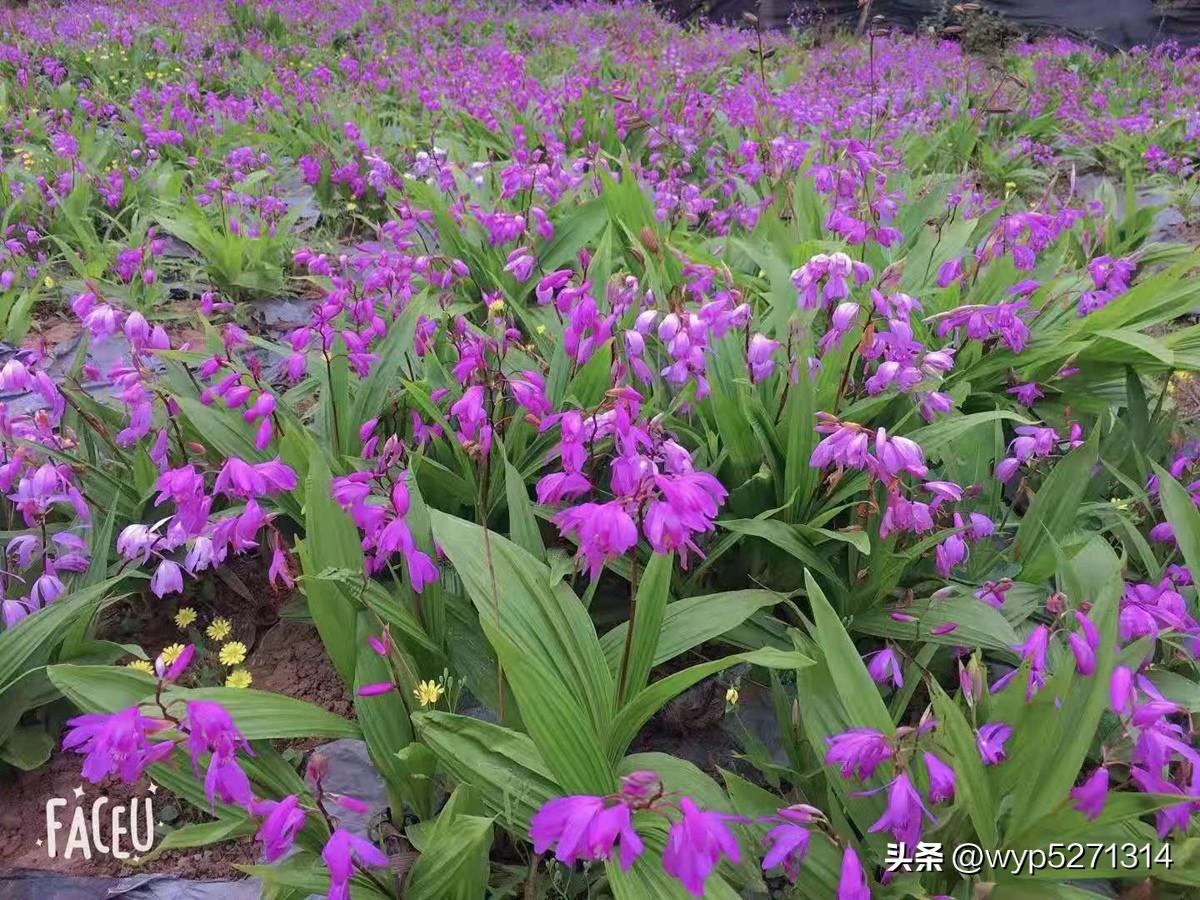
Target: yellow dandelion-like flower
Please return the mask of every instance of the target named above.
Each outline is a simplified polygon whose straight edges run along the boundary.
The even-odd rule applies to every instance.
[[[358,208],[357,203],[352,201],[348,201],[345,205],[345,209],[348,211],[356,211]]]
[[[197,614],[196,610],[190,607],[181,607],[178,611],[174,618],[175,623],[180,629],[185,629],[194,623],[197,619]]]
[[[219,660],[223,665],[231,667],[243,663],[246,657],[247,649],[243,642],[234,641],[224,644],[221,648],[218,656]]]
[[[126,664],[128,668],[147,674],[153,675],[154,671],[150,662],[145,660],[137,659]]]
[[[43,284],[46,289],[52,289],[56,286],[56,282],[51,276],[47,275],[43,280]]]
[[[505,301],[502,299],[497,299],[488,304],[488,311],[494,315],[497,315],[505,309]]]
[[[431,680],[420,682],[413,692],[422,707],[426,707],[436,704],[440,698],[444,693],[444,687],[440,684]]]
[[[221,641],[228,637],[232,632],[232,627],[230,622],[221,616],[213,620],[206,630],[206,634],[211,640]]]
[[[252,678],[251,673],[244,669],[235,669],[228,674],[225,683],[225,687],[238,688],[246,688],[250,686],[252,682]]]
[[[726,703],[732,706],[737,704],[739,700],[739,692],[734,686],[727,689],[725,696]]]
[[[164,663],[169,665],[175,662],[186,649],[184,644],[176,643],[163,648],[160,655]]]

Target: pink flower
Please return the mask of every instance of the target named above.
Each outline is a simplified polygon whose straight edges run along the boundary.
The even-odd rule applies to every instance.
[[[663,870],[678,879],[689,893],[696,897],[703,897],[705,881],[724,855],[735,865],[740,862],[740,851],[736,838],[725,823],[730,820],[739,821],[739,817],[698,809],[689,797],[680,798],[681,819],[673,824],[668,834],[662,860]]]
[[[266,862],[273,862],[285,855],[292,846],[297,835],[304,825],[306,814],[295,795],[290,795],[277,802],[268,800],[257,802],[251,810],[257,815],[266,816],[254,838],[263,843],[263,857]]]
[[[812,822],[817,810],[803,804],[778,810],[777,816],[762,820],[779,823],[764,836],[763,843],[769,847],[761,863],[763,871],[769,871],[781,865],[788,880],[794,883],[798,875],[800,866],[809,849],[810,831],[805,826]]]
[[[543,853],[556,844],[555,858],[567,866],[572,865],[580,858],[594,860],[611,858],[614,846],[619,842],[620,866],[627,871],[643,850],[643,843],[633,828],[629,806],[622,802],[613,803],[601,797],[588,795],[574,795],[554,799],[543,805],[531,819],[530,833],[535,853]]]
[[[955,774],[952,768],[947,765],[931,753],[925,752],[923,756],[929,782],[928,798],[931,803],[938,803],[951,800],[954,796],[956,783]]]
[[[867,728],[854,728],[842,733],[826,738],[829,748],[824,759],[827,765],[840,765],[842,778],[849,778],[853,775],[861,781],[869,780],[878,766],[894,754],[884,734],[876,730]]]
[[[365,840],[339,827],[332,834],[322,850],[322,857],[330,873],[330,885],[327,894],[328,900],[350,900],[349,882],[353,872],[355,859],[362,866],[385,867],[388,863],[388,858],[379,848]]]
[[[1101,766],[1082,784],[1070,791],[1071,798],[1075,801],[1073,805],[1076,810],[1084,814],[1090,819],[1096,819],[1102,812],[1107,798],[1109,786],[1109,775],[1107,769]]]
[[[876,683],[883,684],[890,680],[896,689],[903,687],[903,677],[901,667],[894,650],[889,647],[874,652],[868,657],[867,666],[868,673]]]
[[[590,578],[594,580],[599,574],[606,562],[623,555],[636,544],[638,536],[636,525],[618,500],[603,504],[587,503],[560,512],[552,519],[564,536],[573,535],[579,545],[579,555],[586,563]]]
[[[63,749],[85,754],[82,776],[93,783],[98,783],[112,773],[117,773],[124,783],[134,783],[140,778],[146,767],[169,757],[175,745],[169,740],[150,744],[149,735],[169,727],[166,722],[143,717],[135,706],[118,712],[109,714],[102,713],[88,714],[70,719],[67,723],[69,730],[63,741]]]
[[[871,834],[888,829],[898,842],[913,846],[920,840],[922,828],[922,816],[928,816],[932,822],[932,817],[925,808],[907,773],[901,771],[888,786],[887,803],[884,813],[869,829]]]
[[[153,593],[160,598],[167,594],[183,591],[182,573],[178,565],[170,560],[162,560],[151,579],[150,586]]]
[[[1005,743],[1012,735],[1012,728],[1005,723],[989,723],[980,727],[977,733],[977,746],[984,763],[988,765],[995,765],[1002,761],[1006,758]]]
[[[836,900],[872,900],[866,880],[866,876],[856,851],[848,846],[844,851]]]

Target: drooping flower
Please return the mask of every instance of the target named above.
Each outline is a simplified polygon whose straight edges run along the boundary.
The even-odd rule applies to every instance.
[[[861,782],[871,778],[876,768],[885,760],[892,757],[894,752],[883,733],[870,728],[854,728],[842,733],[826,738],[829,747],[825,759],[827,764],[840,766],[842,778],[857,777]]]
[[[704,897],[704,885],[710,873],[716,868],[722,857],[726,857],[735,865],[740,862],[740,850],[735,836],[726,823],[739,817],[699,809],[690,798],[683,796],[679,802],[680,819],[672,825],[667,837],[662,859],[663,870],[681,882],[685,890],[696,897]]]
[[[876,683],[881,684],[891,681],[894,687],[901,688],[904,684],[902,672],[902,668],[894,650],[890,647],[886,647],[873,653],[868,657],[867,666],[868,673]]]
[[[556,859],[566,865],[573,865],[577,859],[604,860],[610,859],[619,840],[619,858],[621,867],[627,871],[643,850],[643,844],[633,827],[629,806],[622,802],[614,802],[593,795],[574,795],[554,799],[543,805],[532,817],[529,831],[535,853],[544,853],[554,845]]]
[[[264,817],[255,838],[263,844],[263,857],[266,862],[273,862],[283,856],[291,849],[297,835],[304,825],[306,813],[299,805],[299,801],[296,795],[289,795],[279,801],[263,800],[253,805],[253,812]]]
[[[322,857],[330,873],[330,883],[327,895],[328,900],[350,900],[349,881],[353,874],[355,860],[361,866],[383,867],[388,865],[388,858],[377,846],[339,827],[332,834],[322,850]]]
[[[589,577],[593,580],[598,577],[605,563],[625,554],[637,542],[638,534],[634,521],[617,500],[602,504],[588,503],[561,511],[552,520],[564,535],[573,535],[579,545],[579,556],[585,562]]]
[[[761,821],[777,823],[764,837],[763,842],[768,848],[761,863],[763,871],[769,871],[781,865],[788,880],[794,883],[798,875],[800,866],[808,850],[811,835],[807,827],[819,812],[812,807],[800,804],[778,810],[777,815]]]
[[[1080,785],[1070,791],[1070,795],[1074,802],[1074,808],[1091,819],[1097,818],[1103,810],[1107,798],[1109,786],[1109,774],[1107,768],[1101,766],[1087,779]]]
[[[920,839],[923,815],[933,819],[925,808],[919,795],[906,772],[900,771],[887,788],[887,804],[882,816],[868,828],[871,833],[887,830],[895,837],[896,841],[914,847]]]
[[[871,900],[869,887],[867,883],[866,876],[856,851],[851,847],[847,847],[844,852],[841,867],[836,900]]]
[[[923,758],[928,776],[929,783],[928,796],[930,802],[935,804],[951,800],[954,795],[956,784],[955,774],[952,768],[930,753],[924,752]]]
[[[96,713],[79,716],[67,721],[68,731],[63,741],[63,749],[85,754],[82,776],[93,783],[98,783],[110,774],[117,773],[124,783],[134,783],[140,778],[146,767],[169,757],[174,747],[171,741],[150,742],[149,736],[168,727],[168,723],[142,716],[136,706],[114,713]]]
[[[988,723],[979,728],[977,734],[977,745],[982,759],[986,765],[995,765],[1006,759],[1005,743],[1012,735],[1012,728],[1004,723]]]

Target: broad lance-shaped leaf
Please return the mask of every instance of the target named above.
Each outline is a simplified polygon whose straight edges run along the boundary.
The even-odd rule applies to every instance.
[[[356,527],[333,499],[331,493],[331,475],[323,459],[318,457],[311,460],[305,495],[306,538],[296,546],[305,576],[315,576],[329,569],[361,571],[364,564],[361,544]],[[353,684],[357,650],[355,643],[356,627],[356,611],[354,605],[348,602],[337,584],[310,577],[302,581],[308,608],[334,667],[346,684]]]
[[[581,602],[564,582],[551,578],[549,568],[509,540],[478,525],[435,510],[429,510],[435,538],[449,558],[475,606],[480,619],[498,628],[521,652],[538,661],[586,711],[597,734],[608,725],[615,689],[591,620]]]
[[[1154,471],[1159,484],[1159,490],[1163,511],[1174,532],[1175,541],[1190,571],[1194,573],[1200,573],[1200,515],[1188,491],[1162,467],[1154,464]]]
[[[655,553],[652,557],[638,584],[632,622],[627,624],[622,650],[622,662],[618,662],[618,708],[625,697],[631,696],[645,686],[653,667],[668,599],[674,560],[674,553],[662,554]]]
[[[810,573],[806,571],[805,576],[806,589],[814,617],[814,638],[824,653],[825,661],[843,706],[850,719],[862,727],[870,727],[890,736],[894,731],[893,723],[876,685],[870,676],[857,649],[838,616]]]
[[[489,871],[489,853],[492,842],[492,819],[472,814],[471,807],[475,805],[470,785],[460,785],[425,832],[418,847],[420,854],[410,873],[405,886],[405,900],[474,900],[486,896]],[[409,829],[410,838],[415,830]]]
[[[1014,824],[1027,822],[1047,814],[1063,801],[1078,777],[1093,742],[1096,730],[1109,701],[1108,687],[1116,656],[1118,611],[1124,589],[1121,562],[1104,541],[1098,540],[1087,545],[1088,552],[1079,554],[1077,566],[1082,569],[1065,582],[1097,584],[1084,596],[1094,604],[1088,614],[1100,635],[1093,675],[1084,677],[1075,672],[1071,656],[1064,654],[1056,678],[1043,690],[1056,691],[1047,707],[1048,717],[1038,720],[1037,736],[1027,735],[1033,728],[1023,728],[1020,722],[1014,722],[1013,763],[1018,762],[1016,740],[1030,738],[1037,745],[1028,757],[1022,755],[1021,777],[1012,804]]]
[[[605,742],[609,759],[615,761],[621,758],[641,727],[670,700],[701,680],[739,663],[747,663],[773,669],[798,669],[812,664],[812,660],[799,653],[768,648],[756,651],[728,656],[693,666],[654,682],[627,701],[613,719]]]
[[[529,736],[505,727],[465,716],[437,711],[413,713],[413,721],[420,739],[436,756],[442,767],[456,782],[469,784],[476,790],[486,810],[506,828],[518,834],[527,833],[531,817],[546,802],[565,793],[555,780],[537,747]]]
[[[1054,572],[1055,558],[1052,541],[1061,539],[1075,525],[1080,505],[1092,480],[1092,475],[1098,456],[1100,430],[1095,427],[1085,444],[1073,450],[1057,463],[1038,489],[1017,530],[1014,552],[1022,566],[1020,580],[1037,583],[1047,578]]]
[[[54,644],[65,637],[65,630],[80,617],[90,617],[120,579],[113,578],[63,596],[51,604],[0,632],[0,694],[35,660],[46,661],[46,656]]]
[[[226,709],[246,739],[325,737],[334,738],[360,738],[361,734],[356,724],[307,701],[270,692],[253,689],[214,687],[189,689],[171,685],[164,692],[164,702],[199,700],[214,700]],[[153,699],[156,681],[153,677],[124,667],[62,665],[48,666],[47,674],[53,684],[84,712],[115,712]]]
[[[612,768],[601,750],[599,736],[577,697],[569,693],[553,672],[538,658],[524,653],[485,617],[481,623],[490,642],[496,651],[517,701],[523,722],[557,781],[567,793],[604,795],[616,788]]]
[[[988,848],[997,846],[997,803],[988,774],[978,750],[974,732],[958,706],[935,681],[930,681],[934,714],[938,722],[938,735],[948,754],[956,776],[956,804],[965,810],[983,847]]]
[[[657,666],[705,642],[719,637],[740,625],[758,610],[777,604],[783,599],[782,595],[767,590],[751,589],[690,597],[667,603],[660,630],[652,666]],[[601,644],[611,672],[617,673],[629,624],[623,622],[601,636]]]

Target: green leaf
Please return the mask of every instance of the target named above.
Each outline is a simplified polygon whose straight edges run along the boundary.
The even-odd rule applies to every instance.
[[[44,662],[52,646],[63,637],[63,632],[80,617],[90,617],[120,579],[113,578],[61,597],[55,602],[16,623],[0,633],[0,695],[29,666],[36,660]]]
[[[1056,562],[1052,541],[1060,539],[1076,526],[1079,507],[1091,483],[1098,455],[1100,431],[1096,427],[1085,444],[1072,451],[1058,463],[1043,482],[1019,525],[1015,539],[1014,557],[1022,563],[1020,580],[1035,583],[1043,581],[1052,573]]]
[[[457,782],[471,785],[477,792],[486,810],[508,829],[517,833],[526,833],[532,816],[543,804],[563,793],[530,737],[507,728],[468,717],[438,711],[414,712],[413,719],[419,737],[437,757],[442,766]]]
[[[717,638],[741,624],[758,610],[777,604],[783,599],[781,595],[766,590],[751,589],[696,596],[667,603],[651,667],[657,666],[707,641]],[[625,622],[616,626],[601,637],[601,644],[611,671],[615,673],[618,668],[629,623]]]
[[[509,520],[509,530],[512,541],[540,561],[545,561],[545,549],[533,507],[525,482],[517,468],[510,462],[501,444],[501,451],[504,455],[505,489]]]
[[[609,722],[615,690],[592,623],[583,605],[566,584],[551,577],[548,567],[511,541],[473,523],[430,509],[434,536],[449,558],[475,606],[481,620],[498,629],[522,654],[538,661],[539,667],[552,674],[565,691],[582,704],[596,733],[600,733]]]
[[[280,694],[252,689],[216,687],[189,689],[171,685],[163,692],[163,700],[169,705],[191,700],[210,700],[218,703],[226,709],[241,732],[248,740],[309,737],[360,738],[362,734],[354,723],[309,702]],[[47,667],[47,673],[52,683],[80,709],[90,712],[115,712],[136,704],[152,700],[157,682],[153,677],[124,667],[60,665]]]
[[[1160,495],[1163,511],[1174,532],[1176,542],[1190,570],[1200,572],[1200,514],[1186,489],[1164,469],[1156,464],[1153,468],[1159,482]]]
[[[475,900],[486,896],[489,871],[489,853],[492,842],[492,819],[458,812],[466,788],[460,786],[453,794],[428,831],[425,842],[406,882],[404,897],[408,900]]]
[[[951,758],[949,761],[956,774],[956,806],[965,810],[983,847],[992,848],[997,846],[997,806],[983,761],[979,753],[974,732],[957,705],[933,679],[929,683],[934,712],[938,722],[938,732]]]
[[[484,617],[481,623],[500,660],[519,705],[522,721],[556,780],[567,793],[605,795],[615,787],[612,768],[601,751],[599,737],[580,702],[539,658],[524,652]]]
[[[306,533],[304,541],[296,544],[304,575],[313,576],[330,568],[354,571],[363,571],[363,557],[359,535],[354,525],[333,499],[331,493],[331,476],[324,460],[319,456],[311,459],[305,492],[305,511]],[[358,649],[356,645],[356,610],[336,585],[309,576],[303,583],[309,611],[335,669],[347,685],[353,684]]]
[[[140,865],[144,865],[153,861],[167,851],[208,846],[254,834],[258,828],[258,822],[248,817],[219,817],[214,821],[184,825],[167,833],[151,851],[141,857]]]
[[[655,660],[667,604],[674,560],[673,553],[663,554],[655,553],[642,575],[636,594],[632,623],[626,623],[626,638],[623,643],[624,671],[618,666],[618,709],[625,697],[632,696],[646,685]]]
[[[621,758],[641,727],[671,699],[705,678],[731,666],[743,663],[778,669],[794,669],[812,665],[812,660],[799,653],[768,648],[729,656],[696,665],[675,673],[650,685],[628,700],[613,719],[607,734],[606,745],[609,758],[613,760]]]
[[[870,676],[857,649],[838,616],[811,575],[806,571],[805,581],[814,619],[813,636],[825,655],[825,660],[843,706],[849,717],[861,727],[874,728],[889,736],[894,733],[894,725],[876,685]]]

